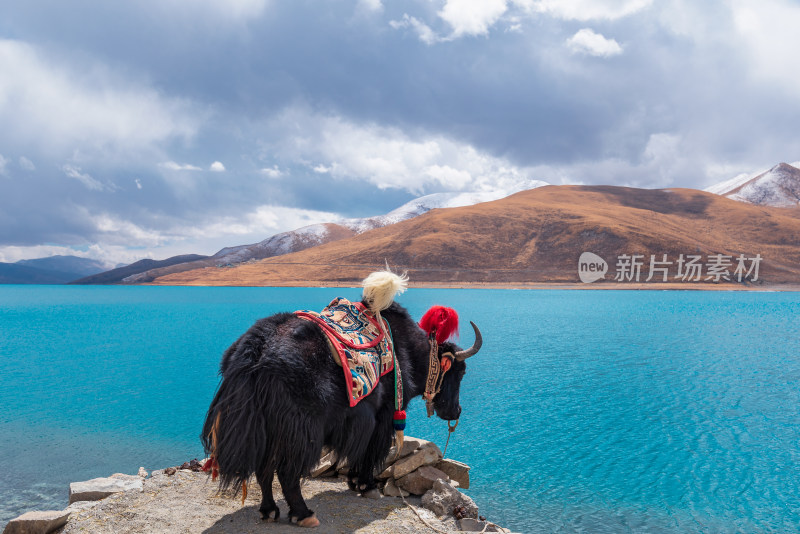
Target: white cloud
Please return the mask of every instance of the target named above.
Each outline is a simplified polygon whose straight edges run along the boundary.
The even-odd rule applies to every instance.
[[[95,238],[98,243],[105,245],[132,247],[158,247],[177,237],[172,231],[161,231],[147,228],[113,214],[104,212],[97,214],[90,213],[86,208],[81,207],[77,210],[81,216],[88,220],[95,230]]]
[[[21,168],[27,171],[32,171],[36,169],[36,168],[33,162],[29,159],[23,156],[22,155],[19,159],[19,164]]]
[[[416,33],[419,39],[427,45],[450,41],[467,36],[486,36],[501,19],[506,23],[505,32],[522,32],[522,17],[540,14],[546,14],[559,19],[584,21],[599,20],[616,20],[638,12],[650,6],[653,0],[445,0],[443,7],[436,13],[451,29],[450,35],[443,35],[434,30],[425,22],[406,13],[400,20],[393,20],[388,24],[395,29],[409,29]],[[613,55],[620,52],[606,52],[601,55]],[[589,48],[591,54],[597,48]]]
[[[643,162],[649,169],[649,173],[658,175],[661,179],[660,184],[666,185],[672,182],[680,176],[681,168],[688,163],[682,159],[682,139],[680,135],[665,133],[656,133],[650,135],[643,154]]]
[[[209,170],[213,172],[223,172],[226,170],[224,164],[219,161],[215,161],[210,165]]]
[[[326,166],[322,164],[321,164],[314,166],[312,170],[316,173],[321,174],[325,174],[330,173],[335,165],[335,164],[329,167]]]
[[[509,24],[504,31],[507,33],[522,33],[522,25],[517,17],[514,17],[509,23]]]
[[[567,20],[587,21],[594,20],[616,20],[638,12],[652,5],[652,0],[515,0],[515,3],[530,11],[548,14],[554,17]]]
[[[208,238],[233,237],[245,240],[249,239],[259,241],[279,232],[296,229],[306,225],[335,221],[341,219],[339,215],[329,212],[270,205],[262,205],[240,216],[217,217],[204,225],[175,228],[171,233],[187,237]]]
[[[0,175],[5,175],[6,173],[6,167],[9,161],[9,160],[5,158],[1,153],[0,156]]]
[[[731,5],[735,31],[738,35],[736,42],[748,59],[751,66],[750,72],[760,81],[776,82],[794,96],[800,95],[800,57],[797,53],[798,45],[798,27],[800,27],[800,7],[797,3],[783,0],[764,0],[755,4],[749,1],[734,0]]]
[[[568,48],[574,53],[585,54],[600,57],[609,57],[621,54],[623,50],[617,41],[613,39],[608,39],[588,28],[584,28],[575,33],[573,36],[566,41]]]
[[[87,173],[82,173],[81,168],[70,164],[65,164],[62,168],[62,170],[66,176],[77,180],[84,185],[87,189],[95,191],[102,191],[109,188],[100,182]]]
[[[438,15],[451,26],[453,33],[452,37],[459,37],[465,35],[486,35],[491,27],[506,11],[507,7],[506,0],[447,0],[444,6]]]
[[[189,164],[179,164],[173,161],[169,161],[165,162],[159,163],[159,167],[172,171],[201,171],[202,169],[197,166]]]
[[[283,176],[284,172],[279,169],[277,165],[275,165],[271,168],[262,168],[259,172],[271,178],[278,178]]]
[[[73,245],[0,246],[0,262],[14,262],[24,259],[46,257],[59,254],[97,259],[105,262],[108,268],[113,268],[119,263],[130,263],[145,258],[161,259],[180,254],[193,253],[211,254],[224,247],[239,244],[258,242],[274,234],[308,225],[339,220],[340,216],[335,213],[270,205],[261,205],[239,215],[213,218],[200,224],[178,223],[159,230],[137,224],[111,213],[93,213],[83,207],[75,207],[76,216],[86,221],[95,231],[87,237],[93,244]]]
[[[363,180],[380,188],[403,189],[416,194],[438,191],[514,189],[534,178],[527,169],[518,167],[504,159],[482,152],[471,145],[442,136],[417,132],[412,136],[399,129],[369,123],[359,124],[338,116],[321,116],[302,108],[293,108],[284,111],[267,129],[281,133],[269,147],[270,152],[280,154],[295,164],[311,161],[327,162],[314,168],[314,172],[327,172],[334,178]]]
[[[141,190],[142,188],[143,187],[141,182],[140,179],[137,178],[134,180],[137,187],[137,189]]]
[[[358,0],[359,7],[368,11],[377,12],[382,11],[383,7],[381,0]]]
[[[390,26],[395,29],[411,29],[423,43],[430,45],[441,42],[451,41],[464,36],[488,35],[490,29],[507,10],[506,0],[446,0],[445,4],[437,15],[453,29],[449,36],[441,36],[425,23],[414,17],[405,13],[401,20],[393,20],[389,22]]]
[[[103,65],[72,66],[60,59],[50,58],[24,42],[0,39],[0,64],[4,73],[0,78],[0,123],[6,126],[0,130],[0,144],[53,153],[62,157],[79,148],[84,152],[117,150],[121,154],[155,146],[171,138],[190,138],[195,132],[200,119],[185,101],[163,97],[158,91],[115,73]]]
[[[416,33],[419,39],[424,43],[428,45],[434,44],[443,40],[431,28],[421,21],[407,14],[404,14],[402,20],[393,20],[389,22],[390,26],[395,29],[410,29]]]
[[[698,155],[692,142],[677,134],[659,132],[648,135],[646,143],[638,157],[630,160],[617,157],[610,157],[564,164],[535,166],[530,170],[540,179],[553,184],[593,184],[600,183],[631,187],[648,188],[659,188],[668,187],[676,182],[685,181],[687,176],[697,176],[698,180],[697,187],[701,186],[702,177],[698,176]]]

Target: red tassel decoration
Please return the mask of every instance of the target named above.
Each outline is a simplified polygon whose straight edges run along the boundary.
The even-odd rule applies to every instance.
[[[423,316],[418,325],[430,336],[432,332],[435,332],[436,340],[440,344],[444,342],[454,334],[457,334],[458,328],[458,317],[457,313],[454,309],[436,305],[430,308]]]
[[[217,462],[215,458],[211,457],[206,462],[202,468],[202,472],[208,472],[210,469],[212,473],[212,481],[216,481],[218,477],[219,473],[219,467]]]

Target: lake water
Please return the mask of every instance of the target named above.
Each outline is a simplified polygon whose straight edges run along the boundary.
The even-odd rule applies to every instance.
[[[438,290],[411,289],[399,299],[417,319],[433,303],[456,307],[465,326],[470,318],[480,326],[485,340],[481,354],[470,360],[462,388],[463,416],[447,455],[472,465],[471,495],[489,519],[520,532],[800,532],[800,293],[731,293],[725,292]],[[68,482],[178,464],[203,454],[198,437],[205,411],[217,385],[217,368],[222,351],[261,316],[302,308],[321,309],[336,295],[358,299],[357,289],[0,286],[0,450],[3,454],[0,481],[0,524],[29,509],[62,509],[68,502]],[[445,444],[446,422],[425,417],[423,403],[417,398],[410,409],[407,433]],[[473,341],[467,325],[464,344]]]

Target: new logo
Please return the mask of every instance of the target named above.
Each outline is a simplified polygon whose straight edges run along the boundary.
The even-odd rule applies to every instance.
[[[589,252],[583,252],[580,257],[578,263],[578,272],[580,280],[584,283],[591,283],[600,279],[603,279],[608,270],[608,265],[604,259],[593,253]]]

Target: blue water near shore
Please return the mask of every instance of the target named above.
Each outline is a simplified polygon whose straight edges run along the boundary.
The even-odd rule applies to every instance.
[[[800,532],[800,293],[601,291],[411,290],[399,300],[418,318],[434,302],[452,306],[482,327],[485,349],[470,361],[462,389],[463,417],[447,454],[473,466],[470,494],[490,519],[521,532]],[[174,465],[202,455],[198,437],[204,413],[217,386],[217,367],[222,351],[259,317],[300,308],[320,309],[335,295],[358,298],[357,289],[0,286],[0,525],[25,510],[64,508],[70,481]],[[408,433],[445,444],[446,423],[426,418],[419,398],[410,412]]]

